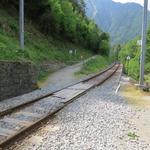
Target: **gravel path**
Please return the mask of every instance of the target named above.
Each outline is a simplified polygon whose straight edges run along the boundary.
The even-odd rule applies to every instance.
[[[120,73],[118,71],[110,80],[106,82],[101,86],[96,88],[72,103],[65,108],[61,111],[56,114],[47,124],[36,132],[31,136],[29,136],[21,143],[12,148],[18,150],[28,150],[32,149],[37,150],[150,150],[150,143],[147,143],[139,137],[134,137],[127,135],[130,133],[137,133],[137,127],[128,120],[134,117],[138,117],[136,114],[142,110],[135,108],[128,105],[124,99],[124,98],[115,93],[118,85],[118,81]]]
[[[84,63],[90,60],[95,58],[97,56],[92,56],[94,57],[90,57],[90,58],[83,61],[74,65],[63,68],[51,74],[50,75],[46,81],[45,80],[43,84],[41,84],[41,88],[46,87],[51,90],[56,90],[68,85],[75,83],[82,80],[86,77],[88,76],[81,76],[83,77],[75,76],[76,71],[77,72],[80,71],[83,65],[83,63]]]
[[[49,87],[51,89],[57,89],[65,85],[67,85],[71,83],[79,80],[79,77],[75,76],[75,72],[77,72],[81,69],[82,65],[82,63],[80,63],[75,65],[67,67],[66,67],[55,72],[51,74],[50,75],[46,81],[40,86],[43,87]]]

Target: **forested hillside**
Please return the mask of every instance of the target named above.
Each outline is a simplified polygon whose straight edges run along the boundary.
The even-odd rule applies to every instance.
[[[121,52],[119,52],[119,57],[121,61],[122,61],[125,66],[126,72],[131,76],[136,79],[140,78],[139,77],[139,73],[140,59],[140,53],[141,49],[139,45],[137,44],[137,40],[141,39],[138,37],[133,40],[122,46],[121,49],[117,49]],[[147,41],[146,58],[146,62],[145,69],[146,77],[145,75],[146,80],[150,82],[150,26],[147,33]],[[131,60],[129,61],[127,61],[127,56],[130,56],[131,58]]]
[[[77,57],[79,58],[82,55],[87,55],[91,53],[98,53],[106,55],[108,54],[109,46],[109,35],[103,32],[93,21],[88,19],[85,14],[85,5],[83,0],[34,0],[25,0],[25,46],[26,44],[25,50],[21,50],[18,45],[18,33],[19,29],[18,22],[18,0],[1,0],[0,3],[0,59],[21,59],[30,60],[34,62],[39,62],[49,60],[66,60],[70,59],[68,52],[69,49],[75,49],[79,50]],[[7,8],[9,4],[9,9]]]
[[[101,26],[104,31],[109,33],[111,37],[111,40],[112,44],[123,44],[141,34],[141,30],[142,14],[142,6],[138,4],[134,3],[128,3],[124,4],[120,3],[117,3],[111,0],[85,0],[87,9],[86,10],[87,15],[91,18],[93,18],[94,10],[94,5],[97,9],[97,13],[94,19],[99,26]],[[149,15],[150,17],[150,12]]]

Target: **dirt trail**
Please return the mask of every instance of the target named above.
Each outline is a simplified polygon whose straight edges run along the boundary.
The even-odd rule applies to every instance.
[[[44,88],[47,87],[48,89],[55,90],[62,88],[71,84],[79,81],[83,79],[88,76],[80,76],[80,77],[75,75],[76,72],[80,71],[81,68],[84,63],[90,60],[95,58],[97,56],[94,56],[77,64],[63,68],[49,75],[49,76],[46,81],[43,81],[45,82],[39,84],[40,88]]]
[[[55,84],[66,84],[74,81],[78,79],[74,74],[76,72],[80,70],[82,65],[81,62],[80,64],[67,67],[66,67],[55,72],[51,74],[50,75],[47,79],[47,80],[43,82],[40,86],[43,87],[50,86],[48,85]]]

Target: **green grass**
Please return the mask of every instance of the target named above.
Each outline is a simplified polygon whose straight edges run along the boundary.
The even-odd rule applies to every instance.
[[[128,135],[128,136],[131,140],[135,140],[136,139],[140,137],[134,133],[136,132],[131,133],[133,132],[129,132]]]
[[[84,64],[80,71],[75,74],[80,75],[87,75],[92,73],[96,73],[102,70],[108,66],[112,61],[110,60],[106,57],[100,56],[96,56],[96,58],[92,59],[85,63]]]
[[[48,76],[51,72],[43,70],[41,71],[40,72],[38,77],[38,81],[43,82],[46,80]]]
[[[58,61],[67,63],[79,61],[81,57],[81,55],[85,58],[89,57],[93,54],[88,50],[86,49],[69,42],[62,39],[55,39],[49,36],[48,37],[42,34],[30,21],[26,20],[25,23],[25,48],[26,49],[22,50],[19,48],[18,35],[19,28],[18,23],[18,18],[13,16],[18,16],[18,14],[14,14],[12,15],[0,8],[0,60],[13,60],[30,61],[34,63],[34,64],[38,64],[44,62],[56,62]],[[69,54],[69,49],[76,49],[77,51],[77,55],[71,56]]]
[[[150,84],[150,74],[146,75],[145,76],[145,81]]]

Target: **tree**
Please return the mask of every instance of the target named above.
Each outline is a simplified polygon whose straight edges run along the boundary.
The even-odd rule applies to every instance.
[[[108,33],[103,32],[100,37],[99,48],[99,52],[100,50],[101,54],[108,56],[109,54],[110,47],[110,43],[109,42],[110,38]]]
[[[85,13],[85,4],[84,0],[25,0],[25,16],[32,21],[30,22],[37,25],[35,26],[38,27],[44,34],[48,36],[50,35],[56,37],[60,37],[83,46],[87,48],[91,49],[92,52],[101,54],[106,55],[108,55],[109,51],[109,35],[105,33],[102,33],[101,29],[97,26],[93,20],[88,19]],[[8,4],[14,7],[18,10],[18,4],[19,0],[1,0],[0,4],[1,4],[6,7]]]

